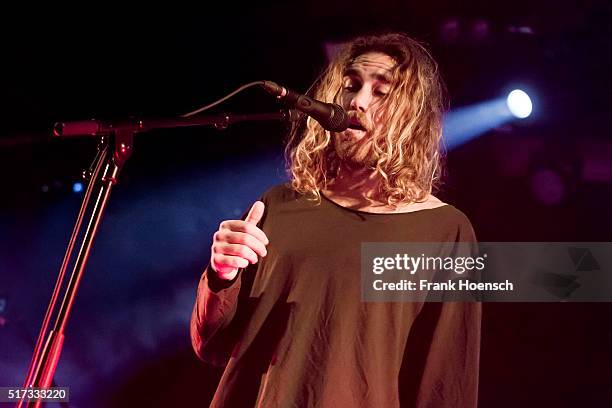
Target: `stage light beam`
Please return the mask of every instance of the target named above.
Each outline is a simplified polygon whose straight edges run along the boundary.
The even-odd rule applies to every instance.
[[[506,101],[508,108],[513,115],[518,118],[522,119],[527,118],[531,114],[532,110],[532,102],[530,98],[527,93],[519,89],[515,89],[508,94]]]

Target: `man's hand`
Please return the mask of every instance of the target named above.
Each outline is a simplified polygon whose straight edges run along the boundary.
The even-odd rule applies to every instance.
[[[255,225],[261,220],[265,209],[264,202],[257,201],[252,206],[245,220],[226,220],[221,223],[219,229],[213,236],[213,243],[211,249],[211,260],[210,265],[217,273],[221,279],[230,280],[236,276],[239,268],[244,268],[249,264],[254,264],[258,262],[258,256],[264,257],[267,254],[266,247],[269,241],[264,232]]]

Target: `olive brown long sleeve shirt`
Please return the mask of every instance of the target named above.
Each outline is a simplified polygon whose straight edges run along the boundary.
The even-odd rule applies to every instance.
[[[451,205],[406,213],[378,214],[349,210],[323,197],[319,206],[284,185],[272,188],[262,198],[266,206],[264,217],[259,224],[269,238],[268,255],[244,270],[232,281],[221,281],[210,268],[205,271],[199,284],[191,325],[192,344],[198,356],[204,361],[225,368],[211,406],[236,408],[241,407],[475,407],[477,402],[481,307],[480,303],[363,302],[361,294],[360,256],[361,242],[475,242],[474,232],[467,217]]]

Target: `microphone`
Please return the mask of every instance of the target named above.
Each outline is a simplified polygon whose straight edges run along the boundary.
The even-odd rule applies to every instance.
[[[327,103],[316,100],[283,87],[271,81],[263,81],[262,86],[269,93],[275,96],[287,106],[298,110],[311,117],[321,124],[324,129],[335,132],[340,132],[346,130],[349,124],[349,118],[345,111],[340,105]]]

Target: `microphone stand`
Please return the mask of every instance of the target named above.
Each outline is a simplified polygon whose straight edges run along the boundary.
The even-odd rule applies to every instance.
[[[300,118],[295,111],[283,110],[275,113],[234,115],[224,114],[214,116],[120,121],[113,123],[106,123],[94,120],[90,121],[56,123],[53,132],[56,137],[91,136],[100,137],[96,155],[90,169],[84,172],[84,176],[89,182],[62,264],[54,290],[43,322],[24,384],[24,388],[49,388],[53,383],[53,379],[60,357],[65,336],[65,329],[88,260],[92,245],[108,202],[112,188],[118,181],[118,175],[133,152],[133,135],[155,129],[210,125],[218,129],[226,129],[230,124],[247,121],[262,121],[277,120],[294,121]],[[70,278],[66,287],[63,299],[52,330],[46,336],[45,347],[41,347],[63,283],[65,274],[77,240],[81,232],[84,218],[89,211],[89,216]],[[39,407],[42,401],[40,399],[27,401],[27,407]],[[25,400],[25,396],[17,403],[16,408],[21,408]]]

